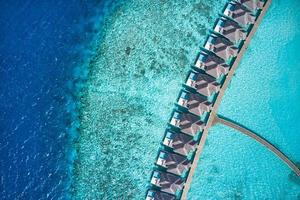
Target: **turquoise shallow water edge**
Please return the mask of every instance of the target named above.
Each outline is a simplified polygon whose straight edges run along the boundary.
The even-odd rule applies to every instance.
[[[220,113],[252,129],[277,146],[295,162],[300,162],[300,150],[299,146],[300,136],[299,132],[300,126],[300,104],[299,88],[300,86],[299,33],[300,2],[295,1],[288,1],[284,2],[275,0],[266,15],[251,42],[224,98],[219,110]],[[299,199],[300,189],[300,181],[283,162],[257,143],[237,132],[223,126],[219,125],[212,128],[198,166],[197,172],[190,193],[190,199],[196,199],[200,196],[206,199]]]
[[[145,194],[156,154],[176,98],[190,65],[194,62],[200,47],[203,43],[208,29],[212,28],[215,19],[226,1],[210,1],[198,0],[188,1],[176,0],[171,2],[165,1],[131,0],[122,2],[107,18],[102,34],[97,43],[97,52],[90,65],[90,76],[81,100],[80,129],[80,136],[76,144],[77,154],[74,171],[73,193],[75,199],[143,199]],[[300,31],[296,29],[299,17],[299,2],[293,0],[285,2],[274,0],[272,6],[252,41],[221,104],[220,113],[239,122],[256,131],[277,145],[295,161],[300,161],[299,134],[300,97],[299,88],[300,61],[298,56]],[[189,195],[189,199],[299,199],[300,182],[281,161],[259,145],[247,138],[225,127],[218,125],[212,129],[200,161]]]

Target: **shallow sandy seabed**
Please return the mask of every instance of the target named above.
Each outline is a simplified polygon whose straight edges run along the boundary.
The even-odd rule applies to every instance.
[[[78,153],[78,160],[75,167],[74,197],[78,199],[142,199],[145,194],[156,154],[175,100],[179,92],[181,84],[185,78],[190,65],[194,62],[199,48],[203,43],[208,29],[225,3],[214,5],[216,1],[183,1],[128,1],[115,12],[108,20],[106,24],[104,37],[100,43],[97,55],[91,64],[91,76],[88,83],[88,87],[83,100],[82,113],[81,135],[77,145]]]
[[[189,1],[176,0],[172,1],[157,0],[147,1],[130,0],[123,4],[107,20],[103,36],[100,41],[97,54],[90,65],[91,70],[90,77],[82,102],[81,117],[82,121],[80,138],[77,144],[78,158],[75,167],[74,198],[79,199],[143,199],[157,152],[160,143],[175,100],[188,71],[205,39],[208,29],[212,28],[214,21],[226,2],[197,0]],[[224,199],[240,199],[244,197],[245,186],[247,180],[241,178],[246,174],[242,173],[237,175],[240,179],[226,178],[228,170],[221,170],[224,166],[222,159],[226,155],[230,158],[236,156],[229,147],[218,157],[220,149],[214,146],[225,147],[228,143],[222,143],[227,137],[225,133],[233,131],[218,126],[213,129],[220,133],[222,140],[210,139],[200,163],[203,167],[197,172],[190,195],[190,199],[197,199],[200,195],[208,199],[213,197]],[[230,136],[230,137],[258,150],[258,152],[265,152],[250,141],[239,136]],[[230,174],[235,177],[235,171],[245,166],[232,164]],[[276,168],[281,166],[280,162],[276,163],[274,158],[268,155]],[[221,184],[215,184],[220,177]],[[261,182],[261,188],[268,183]],[[259,164],[261,168],[268,164]],[[236,145],[239,150],[242,146]]]

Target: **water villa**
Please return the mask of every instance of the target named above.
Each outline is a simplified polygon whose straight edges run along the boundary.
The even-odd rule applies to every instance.
[[[238,2],[243,5],[244,5],[249,8],[253,11],[256,11],[263,8],[264,2],[265,1],[259,0],[237,0],[237,2]]]
[[[193,136],[202,131],[205,125],[205,123],[200,120],[200,118],[192,114],[188,113],[184,113],[177,111],[175,111],[170,121],[170,125],[177,128],[183,133]]]
[[[163,200],[161,199],[166,200],[174,200],[176,199],[175,196],[171,195],[170,194],[155,190],[148,190],[146,198],[146,200]]]
[[[225,60],[219,57],[212,53],[209,53],[202,51],[199,54],[197,61],[196,59],[195,68],[198,69],[202,70],[204,71],[209,75],[217,79],[224,75],[227,75],[228,72],[230,67],[229,66],[229,65],[225,63]]]
[[[219,36],[213,33],[208,38],[205,44],[204,48],[214,53],[218,56],[225,60],[227,60],[232,57],[236,57],[237,53],[238,53],[238,49],[233,42],[230,41],[223,36]]]
[[[215,78],[203,73],[199,73],[195,72],[192,71],[188,77],[187,81],[186,81],[185,85],[196,90],[196,92],[197,92],[202,95],[208,97],[219,91],[220,87],[220,85]]]
[[[179,98],[177,102],[178,105],[188,110],[188,112],[189,112],[195,115],[200,116],[207,112],[208,112],[211,110],[212,104],[213,103],[209,102],[207,98],[203,96],[186,91],[183,90],[181,93]]]
[[[255,23],[256,17],[251,11],[241,4],[234,1],[231,1],[226,5],[224,10],[223,15],[232,19],[236,22],[241,24],[242,26],[246,27]]]
[[[175,153],[171,153],[163,150],[161,150],[158,155],[156,163],[159,166],[163,168],[168,172],[181,176],[186,172],[188,171],[191,165],[191,162],[185,156],[179,155]]]
[[[184,185],[184,181],[181,177],[174,175],[170,173],[158,171],[154,171],[152,175],[151,181],[151,185],[152,184],[160,189],[160,191],[162,191],[171,194],[178,194],[182,189]]]
[[[214,30],[209,35],[194,65],[187,78],[184,88],[181,92],[177,100],[176,107],[169,122],[162,144],[155,163],[156,165],[151,177],[151,185],[146,195],[146,200],[166,200],[181,199],[186,200],[187,196],[198,161],[207,137],[209,128],[217,123],[221,123],[242,132],[244,134],[253,138],[268,148],[284,161],[300,177],[300,171],[296,165],[292,162],[282,153],[271,144],[251,131],[225,119],[217,116],[216,112],[226,89],[255,31],[271,2],[271,0],[230,0],[225,6],[223,10],[223,14],[215,23]]]
[[[192,138],[194,137],[181,133],[172,132],[169,130],[167,130],[165,136],[163,140],[163,145],[168,148],[172,150],[173,152],[186,156],[192,153],[196,150],[197,144],[197,142]]]
[[[231,42],[236,43],[240,42],[241,41],[246,39],[247,33],[238,23],[234,21],[224,17],[221,17],[217,22],[217,23],[214,28],[214,31],[222,35],[231,41]]]

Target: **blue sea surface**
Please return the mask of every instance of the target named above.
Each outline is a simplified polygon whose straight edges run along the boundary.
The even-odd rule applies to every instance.
[[[46,1],[31,0],[27,1],[1,1],[0,24],[0,153],[0,199],[66,199],[70,198],[69,190],[72,176],[73,160],[77,157],[72,143],[78,136],[78,92],[83,88],[83,84],[88,74],[88,61],[93,51],[93,40],[97,36],[103,21],[102,17],[108,5],[100,1],[84,1],[70,0]]]
[[[14,1],[1,1],[0,27],[0,199],[144,199],[155,158],[176,98],[184,80],[215,20],[225,4],[226,0],[174,0],[170,1],[154,0],[100,0]],[[275,144],[294,161],[300,162],[299,134],[300,126],[300,59],[299,4],[298,0],[273,0],[273,4],[254,37],[236,73],[220,107],[220,113],[254,130]],[[252,140],[226,127],[217,124],[211,130],[197,169],[189,195],[189,199],[300,199],[300,180],[278,158]]]

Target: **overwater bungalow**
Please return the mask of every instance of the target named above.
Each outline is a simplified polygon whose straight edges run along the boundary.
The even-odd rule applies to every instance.
[[[203,51],[201,51],[195,65],[196,68],[204,70],[206,73],[218,79],[220,76],[225,75],[228,73],[230,67],[225,62],[223,59],[211,53],[207,53]]]
[[[155,170],[152,175],[151,182],[154,186],[159,187],[161,191],[166,192],[170,194],[174,194],[175,195],[179,193],[182,189],[184,185],[184,181],[181,177],[171,174],[172,173],[163,172]]]
[[[148,190],[146,198],[146,200],[175,200],[176,198],[175,196],[167,193],[155,190]]]
[[[250,9],[255,12],[260,9],[262,9],[264,5],[264,1],[258,0],[235,0],[238,2],[244,5]]]
[[[191,165],[191,162],[184,156],[173,153],[168,152],[163,150],[160,150],[160,151],[157,158],[156,164],[166,169],[166,171],[177,175],[181,176],[186,172],[188,171]]]
[[[189,135],[194,136],[201,131],[202,131],[205,125],[205,123],[200,120],[200,118],[192,114],[175,111],[170,121],[170,124],[175,127],[179,129],[182,132]]]
[[[254,24],[256,18],[257,17],[253,15],[251,11],[244,6],[239,3],[235,2],[231,2],[227,4],[223,13],[224,15],[229,17],[241,24],[241,25],[246,27],[252,24]]]
[[[212,94],[217,93],[220,89],[220,85],[216,80],[215,78],[210,76],[206,74],[201,73],[191,72],[186,82],[186,85],[192,88],[193,88],[199,93],[207,97],[211,96]]]
[[[214,53],[218,56],[224,59],[225,61],[232,57],[234,57],[236,56],[238,52],[238,48],[233,45],[235,44],[224,37],[219,36],[215,34],[211,34],[208,38],[205,44],[204,48]]]
[[[175,133],[167,130],[165,136],[163,140],[163,145],[164,145],[172,149],[173,149],[173,151],[179,154],[186,156],[195,151],[197,146],[197,142],[190,136],[185,134],[179,133]]]
[[[231,42],[236,43],[246,39],[247,33],[238,23],[230,19],[224,17],[220,17],[222,18],[219,18],[214,28],[214,31],[219,33],[231,41]]]
[[[185,108],[190,112],[198,116],[200,116],[204,114],[205,112],[209,112],[211,109],[212,105],[213,104],[206,99],[208,98],[197,94],[196,94],[186,91],[182,91],[179,98],[177,104]]]

